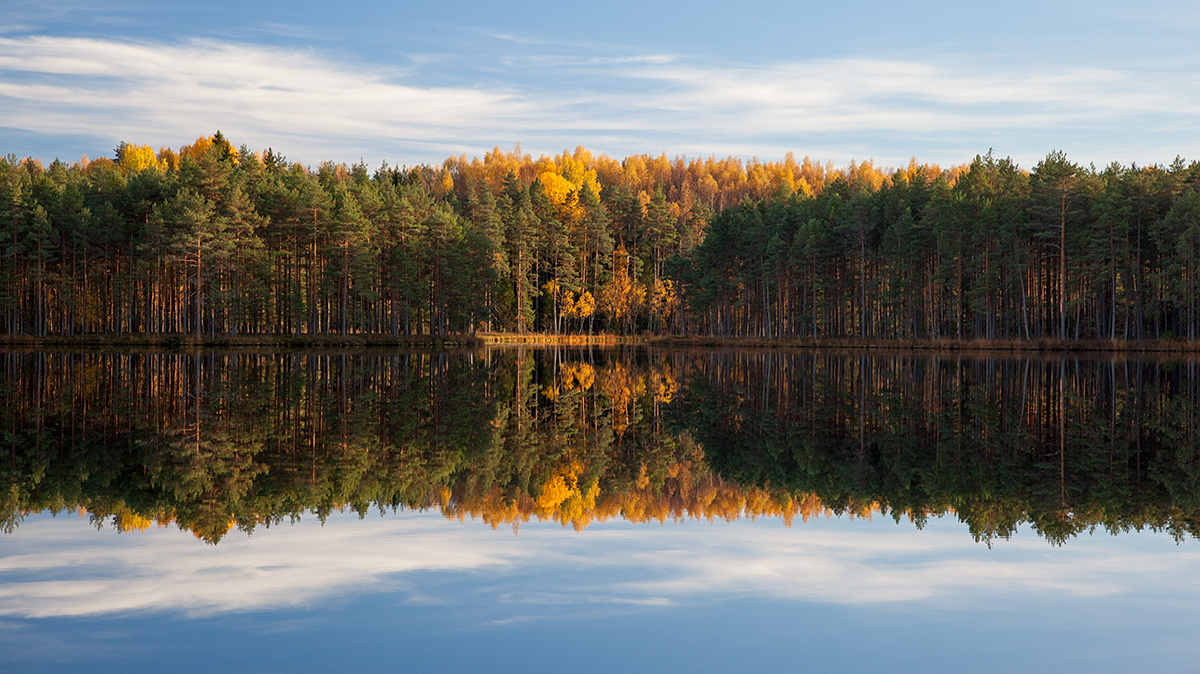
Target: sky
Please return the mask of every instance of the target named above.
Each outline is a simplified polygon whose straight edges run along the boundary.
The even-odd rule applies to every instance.
[[[619,159],[633,153],[779,159],[788,152],[838,164],[869,159],[886,166],[906,165],[911,157],[949,167],[992,149],[1028,168],[1054,149],[1083,164],[1153,164],[1200,157],[1200,4],[1184,2],[1028,1],[1001,3],[859,1],[854,3],[758,2],[747,5],[698,1],[589,3],[212,1],[8,1],[0,4],[0,154],[69,160],[109,155],[120,141],[176,148],[219,129],[237,145],[277,151],[298,162],[439,163],[451,155],[479,156],[496,147],[550,155],[581,145]]]

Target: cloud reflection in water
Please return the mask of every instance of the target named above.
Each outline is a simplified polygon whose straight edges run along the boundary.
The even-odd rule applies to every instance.
[[[1002,595],[1057,598],[1121,595],[1195,597],[1200,590],[1191,572],[1200,561],[1200,551],[1189,541],[1178,547],[1169,536],[1149,533],[1081,537],[1058,549],[1031,534],[1004,541],[991,550],[976,542],[953,520],[934,521],[923,531],[879,517],[873,522],[834,519],[786,528],[778,521],[711,523],[690,521],[659,526],[609,522],[575,534],[554,524],[527,523],[517,536],[475,523],[450,522],[436,513],[407,512],[362,520],[350,514],[334,515],[323,526],[315,518],[228,537],[217,546],[202,545],[190,534],[170,527],[120,535],[113,530],[89,531],[87,521],[45,516],[29,517],[15,534],[5,537],[0,570],[0,616],[31,618],[108,615],[164,611],[196,616],[307,606],[348,595],[396,591],[415,604],[491,602],[536,612],[536,606],[621,606],[638,609],[752,596],[837,605],[924,602],[947,608]],[[450,574],[476,588],[469,599],[449,594],[427,572]]]

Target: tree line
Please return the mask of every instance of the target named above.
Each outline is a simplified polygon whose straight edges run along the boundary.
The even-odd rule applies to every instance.
[[[235,147],[218,132],[175,150],[122,143],[114,157],[68,163],[6,157],[0,165],[0,334],[15,335],[428,335],[497,332],[660,334],[781,339],[963,340],[1200,339],[1200,165],[1082,167],[1055,151],[1029,170],[989,153],[950,170],[915,162],[894,172],[864,161],[841,168],[788,157],[778,162],[631,156],[619,161],[578,148],[551,158],[494,150],[481,158],[452,157],[439,166],[300,165],[269,149],[260,153]]]
[[[952,179],[923,169],[899,171],[878,188],[838,177],[816,195],[742,203],[717,217],[702,244],[681,264],[698,329],[710,334],[773,337],[851,337],[888,340],[953,339],[1066,340],[1197,339],[1200,314],[1200,164],[1177,161],[1169,167],[1081,167],[1055,151],[1026,173],[1010,160],[980,155]]]

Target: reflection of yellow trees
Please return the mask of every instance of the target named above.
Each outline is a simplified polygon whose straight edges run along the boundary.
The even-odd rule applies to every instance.
[[[597,481],[586,487],[571,473],[555,475],[536,496],[527,494],[507,498],[498,487],[482,493],[472,493],[461,484],[452,488],[444,486],[433,489],[426,503],[410,505],[417,509],[430,508],[438,510],[451,520],[462,521],[478,519],[494,528],[510,526],[515,529],[529,521],[556,522],[580,532],[594,523],[619,520],[642,524],[695,520],[735,522],[741,519],[778,518],[787,526],[792,526],[798,517],[804,523],[814,518],[842,516],[871,519],[880,509],[877,503],[856,503],[835,509],[824,504],[816,494],[790,495],[757,488],[743,488],[704,471],[687,482],[672,480],[663,485],[644,485],[605,493]],[[270,516],[254,522],[236,520],[199,522],[178,519],[177,513],[170,511],[154,516],[139,514],[123,503],[113,504],[94,503],[80,508],[95,522],[110,520],[114,528],[123,533],[146,531],[152,523],[160,528],[172,525],[191,531],[199,539],[213,544],[237,527],[250,531],[257,525],[270,525],[277,522]],[[345,503],[334,503],[330,511],[344,511],[352,506]],[[931,512],[920,515],[944,514]]]
[[[538,510],[544,512],[552,511],[569,496],[578,487],[573,475],[570,485],[567,484],[565,476],[557,475],[543,486],[542,491],[536,502]]]
[[[765,517],[778,518],[790,527],[797,518],[806,523],[810,518],[841,516],[870,518],[881,509],[876,502],[851,502],[828,506],[815,493],[799,494],[755,487],[743,487],[718,477],[706,466],[702,450],[685,436],[663,466],[647,464],[655,458],[647,455],[626,478],[621,476],[619,468],[610,464],[606,471],[577,458],[564,462],[538,488],[506,495],[501,488],[458,482],[452,490],[442,491],[430,502],[452,520],[479,519],[493,527],[510,526],[517,530],[522,523],[533,521],[555,521],[578,532],[596,522],[620,519],[636,523],[661,523],[691,519],[732,521]],[[602,479],[586,482],[580,476],[603,473]],[[601,371],[600,380],[608,385],[609,372]],[[599,461],[611,461],[612,457],[600,456]]]
[[[568,362],[563,364],[560,368],[560,375],[565,387],[569,389],[576,388],[586,391],[591,389],[594,384],[596,377],[596,370],[591,364],[583,361],[577,362]]]
[[[646,392],[646,378],[642,373],[623,363],[618,362],[608,368],[601,380],[599,387],[609,398],[612,411],[612,430],[621,435],[636,418],[633,413],[634,401]]]
[[[182,529],[190,531],[197,539],[214,544],[234,529],[238,524],[238,520],[233,518],[226,520],[199,522],[179,519],[176,511],[164,511],[152,516],[140,514],[131,510],[127,504],[120,502],[114,508],[110,505],[94,504],[86,511],[81,508],[81,512],[87,512],[93,522],[99,523],[110,518],[113,526],[120,533],[144,532],[153,524],[160,528],[174,525]],[[269,524],[272,520],[266,519],[257,524]]]
[[[346,507],[362,514],[374,507],[433,508],[453,518],[479,517],[494,526],[539,519],[578,529],[619,516],[638,523],[682,518],[807,517],[822,510],[819,502],[722,481],[705,465],[703,452],[686,431],[666,429],[659,407],[679,399],[683,364],[669,359],[575,356],[562,352],[508,352],[484,368],[481,360],[449,362],[430,354],[411,355],[403,368],[397,358],[352,356],[362,362],[346,368],[346,357],[253,355],[204,356],[201,361],[188,354],[96,356],[72,368],[68,356],[47,358],[41,380],[47,388],[10,400],[3,427],[17,430],[53,410],[67,425],[48,433],[23,435],[33,457],[70,455],[72,427],[107,439],[102,447],[121,446],[110,438],[129,438],[138,453],[90,451],[77,454],[88,463],[54,473],[58,485],[48,489],[39,463],[29,464],[38,479],[14,479],[0,496],[0,512],[9,530],[31,509],[83,506],[94,520],[130,533],[171,523],[213,544],[235,527],[246,532],[310,512],[320,517]],[[90,400],[87,420],[61,416],[80,395]],[[108,394],[115,389],[142,392],[118,408]],[[118,475],[92,487],[69,476]],[[48,450],[49,438],[64,438],[65,446]]]
[[[679,387],[679,381],[672,371],[665,369],[661,369],[651,370],[648,376],[650,384],[649,388],[653,393],[655,403],[670,403],[674,397]]]
[[[557,375],[550,384],[543,387],[541,392],[547,398],[553,401],[566,394],[576,391],[586,391],[591,389],[595,382],[596,376],[596,370],[590,363],[581,362],[564,362],[559,365]]]
[[[520,513],[526,519],[530,514],[542,520],[552,519],[565,524],[569,522],[575,525],[577,530],[587,525],[596,509],[596,499],[599,494],[599,485],[594,483],[586,487],[580,485],[578,475],[583,466],[578,462],[573,461],[560,472],[554,475],[542,488],[537,498],[532,500],[533,508],[528,514]],[[502,520],[497,517],[511,516],[512,511],[507,508],[498,513],[488,513],[486,519],[496,527]],[[475,514],[468,505],[465,511]]]
[[[548,513],[554,510],[578,489],[578,472],[581,467],[577,462],[573,462],[557,473],[544,485],[536,503],[538,509],[543,512]]]
[[[1050,507],[1033,489],[1046,486],[1033,478],[1005,499],[982,494],[976,485],[990,473],[952,473],[967,447],[988,444],[988,461],[1001,461],[1012,445],[1059,450],[1059,367],[1046,367],[1042,388],[973,385],[963,394],[970,373],[955,362],[909,371],[902,357],[781,356],[777,354],[561,350],[491,350],[466,354],[163,354],[10,354],[10,388],[0,391],[0,429],[4,427],[10,455],[0,465],[0,528],[11,531],[24,513],[84,507],[94,520],[127,532],[170,522],[214,543],[234,526],[246,532],[293,517],[352,509],[431,508],[457,519],[480,518],[493,526],[541,519],[577,529],[616,517],[638,522],[778,517],[787,522],[832,513],[869,517],[879,504],[918,520],[955,510],[981,538],[1005,534],[1037,512],[1039,530],[1056,541],[1090,526],[1168,528],[1197,521],[1195,503],[1161,499],[1135,503],[1081,498],[1079,468],[1051,453]],[[1095,417],[1104,425],[1069,437],[1068,462],[1107,442],[1128,459],[1154,437],[1160,473],[1180,459],[1163,448],[1188,448],[1197,417],[1194,401],[1168,398],[1165,387],[1147,390],[1151,419],[1114,436],[1128,409],[1090,408],[1086,372],[1068,380],[1070,422]],[[926,464],[931,432],[964,439],[943,463]],[[935,467],[959,481],[929,494],[896,482],[935,475]],[[1008,411],[1021,438],[1006,441],[997,412]],[[1173,493],[1196,494],[1189,472],[1172,483]],[[1097,476],[1109,476],[1109,455],[1096,453]],[[1008,366],[1017,384],[1036,362]],[[898,455],[913,472],[886,473]],[[1058,512],[1064,490],[1073,500]],[[964,404],[975,422],[963,424]]]
[[[522,523],[532,521],[555,521],[579,531],[596,522],[620,519],[635,523],[655,523],[678,522],[690,519],[733,522],[740,519],[779,518],[789,527],[798,518],[805,523],[813,518],[841,516],[870,518],[880,510],[878,503],[853,503],[835,509],[823,503],[816,494],[789,494],[751,487],[747,488],[725,481],[705,470],[692,474],[689,461],[672,466],[677,476],[659,485],[645,483],[611,491],[602,491],[598,483],[581,489],[571,475],[557,475],[548,482],[537,496],[527,495],[506,499],[497,488],[478,494],[460,487],[442,510],[449,518],[461,521],[478,518],[493,527],[512,526],[515,530]]]
[[[115,528],[119,531],[123,533],[146,530],[154,520],[134,512],[129,509],[125,504],[121,504],[113,515],[113,523]]]
[[[741,486],[721,479],[706,466],[702,449],[686,434],[657,431],[657,407],[678,397],[681,374],[669,359],[648,365],[616,359],[603,364],[566,360],[555,362],[552,378],[544,379],[539,391],[542,398],[555,403],[556,415],[569,415],[557,422],[543,420],[546,429],[561,429],[543,448],[561,457],[533,469],[543,476],[515,492],[477,481],[459,481],[451,488],[437,488],[429,503],[453,520],[480,519],[493,527],[518,525],[530,521],[555,521],[579,531],[593,523],[619,518],[638,523],[677,521],[691,518],[732,521],[741,518],[778,517],[789,525],[798,517],[804,521],[820,515],[870,516],[876,503],[825,505],[815,494],[796,495],[777,490]],[[590,416],[588,402],[598,394],[615,438],[628,437],[632,447],[646,447],[648,452],[636,451],[623,459],[617,446],[596,453],[591,447],[597,436],[578,432],[580,424],[595,423],[606,416]],[[581,413],[566,401],[578,399],[585,411]],[[587,391],[587,397],[571,398]]]

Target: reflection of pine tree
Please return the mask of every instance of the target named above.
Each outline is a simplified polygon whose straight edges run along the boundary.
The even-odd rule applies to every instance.
[[[245,530],[313,512],[321,517],[342,508],[439,507],[450,517],[480,516],[495,526],[541,516],[579,527],[611,516],[643,521],[674,517],[809,516],[828,511],[860,516],[878,509],[921,522],[930,514],[955,513],[981,541],[1009,535],[1024,521],[1057,543],[1095,525],[1118,531],[1148,525],[1180,535],[1200,534],[1200,475],[1193,461],[1198,431],[1196,367],[1145,362],[1115,362],[779,353],[625,353],[548,350],[459,355],[427,353],[389,354],[10,354],[0,400],[0,510],[6,529],[16,527],[26,512],[81,507],[128,530],[171,520],[212,542],[235,524]]]

